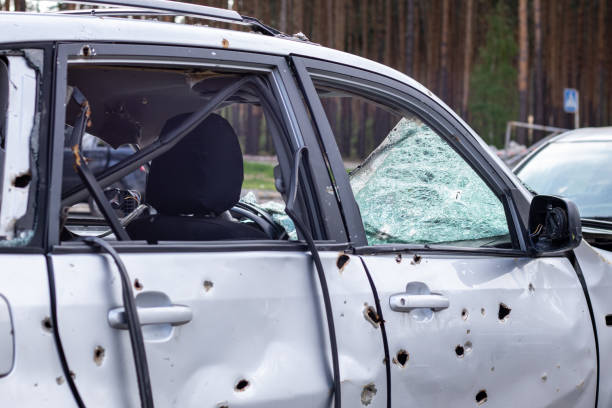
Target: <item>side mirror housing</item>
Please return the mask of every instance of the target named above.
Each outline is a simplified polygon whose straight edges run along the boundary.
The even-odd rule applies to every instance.
[[[531,249],[534,254],[553,253],[562,253],[577,247],[580,243],[582,239],[581,221],[579,212],[577,206],[571,201],[562,197],[542,195],[538,195],[533,198],[530,206],[529,221],[529,236],[531,245]]]

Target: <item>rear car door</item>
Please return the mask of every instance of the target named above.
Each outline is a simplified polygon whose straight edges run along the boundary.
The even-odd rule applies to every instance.
[[[527,256],[520,209],[528,207],[526,200],[467,129],[433,99],[417,87],[359,69],[296,57],[294,62],[337,181],[337,191],[351,233],[374,283],[381,306],[391,362],[391,393],[393,406],[527,406],[531,407],[560,406],[593,407],[597,391],[597,352],[593,327],[583,289],[570,259],[564,256],[533,258]],[[369,144],[376,148],[368,156],[363,146]],[[348,177],[342,162],[354,169]],[[355,168],[355,159],[366,159]]]
[[[142,326],[155,403],[159,406],[329,407],[334,397],[332,358],[322,295],[311,256],[303,240],[264,240],[146,243],[142,241],[116,241],[106,238],[119,253],[129,275],[142,320],[147,312],[150,320]],[[56,96],[56,157],[63,157],[64,113],[63,104],[72,66],[111,66],[179,70],[186,66],[204,72],[222,67],[234,73],[255,73],[270,83],[275,106],[288,131],[282,134],[287,150],[277,155],[285,183],[289,182],[287,169],[294,150],[306,144],[310,147],[306,174],[301,182],[305,187],[300,193],[300,209],[318,243],[331,294],[342,378],[342,402],[353,407],[364,401],[372,406],[386,405],[386,380],[383,349],[379,325],[366,319],[363,308],[376,303],[362,265],[356,257],[342,254],[347,242],[338,207],[327,190],[330,183],[310,125],[303,107],[293,106],[287,94],[298,94],[284,59],[224,50],[103,44],[66,44],[59,46]],[[59,330],[76,387],[87,405],[136,406],[139,400],[129,337],[116,316],[121,313],[121,284],[113,261],[78,240],[60,240],[60,220],[53,221],[49,239],[56,244],[51,257],[56,290]],[[56,166],[53,182],[61,186],[61,163]],[[86,46],[96,50],[95,56],[79,52]],[[59,187],[54,198],[59,208],[61,200]],[[92,94],[85,82],[84,95]],[[147,96],[150,107],[154,98]]]

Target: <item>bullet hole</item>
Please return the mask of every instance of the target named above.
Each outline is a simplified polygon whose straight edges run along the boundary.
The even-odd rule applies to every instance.
[[[226,403],[221,403],[217,405],[217,408],[229,408],[229,405]]]
[[[399,263],[397,264],[401,263],[402,259],[402,255],[401,254],[397,254],[395,258],[396,263]]]
[[[605,316],[605,321],[607,326],[612,326],[612,314],[610,314]]]
[[[242,379],[236,384],[235,389],[235,391],[240,392],[244,391],[248,388],[250,384],[249,383],[246,379]]]
[[[99,345],[95,347],[94,352],[94,358],[93,356],[94,361],[97,366],[101,366],[104,360],[105,356],[105,350],[101,345],[100,347]]]
[[[490,370],[492,372],[496,371],[495,370],[495,368],[493,365]]]
[[[38,387],[38,383],[34,383],[34,387]]]
[[[464,355],[464,347],[461,345],[457,345],[455,349],[455,354],[456,352],[457,357],[462,358]]]
[[[141,282],[137,279],[135,279],[134,284],[134,288],[137,290],[142,290],[143,288],[143,286]]]
[[[70,377],[74,380],[76,378],[76,374],[72,371],[69,371],[69,373]]]
[[[337,259],[337,267],[341,273],[348,262],[349,264],[350,258],[348,255],[344,254],[340,254]]]
[[[466,334],[468,334],[468,336],[471,332],[471,330],[469,329],[467,329]]]
[[[415,265],[420,263],[422,258],[421,257],[420,255],[416,254],[415,253],[411,262],[411,264]]]
[[[60,376],[56,378],[56,382],[58,385],[62,385],[64,382],[65,381],[63,376]]]
[[[222,44],[223,48],[229,48],[229,41],[227,39],[223,38],[222,40]]]
[[[476,399],[477,404],[480,405],[484,404],[487,400],[487,395],[486,390],[480,390],[476,395],[475,399]]]
[[[84,45],[81,49],[81,55],[87,57],[94,55],[95,55],[95,50],[89,45]]]
[[[469,316],[468,310],[464,308],[461,313],[461,317],[463,320],[467,320],[468,318],[468,314]]]
[[[481,315],[484,316],[486,315],[486,311],[485,308],[481,308]]]
[[[16,177],[13,181],[13,186],[19,188],[24,188],[28,186],[31,180],[31,175],[28,171],[28,173],[23,174]]]
[[[498,315],[498,319],[501,321],[505,321],[506,319],[509,315],[511,311],[511,309],[503,303],[500,303],[499,308]]]
[[[472,351],[472,345],[471,341],[467,341],[464,345],[465,354],[466,353],[468,353]]]
[[[210,280],[205,280],[203,284],[203,285],[205,292],[209,292],[213,287],[214,286],[213,282],[209,281]]]
[[[368,306],[366,302],[363,313],[366,320],[371,323],[374,328],[378,328],[379,327],[379,323],[382,321],[379,315],[374,307],[370,306]]]
[[[544,382],[546,382],[548,377],[547,378],[547,373],[543,373],[542,377],[541,375],[541,380]]]
[[[377,391],[375,384],[371,383],[364,386],[361,395],[361,401],[364,406],[365,406],[369,405],[372,401],[373,397],[376,395]]]
[[[398,365],[402,366],[400,367],[405,367],[409,359],[409,355],[406,351],[402,349],[403,350],[399,350],[397,354],[395,359]]]
[[[53,327],[52,324],[50,317],[45,317],[41,322],[44,331],[51,332]]]
[[[534,293],[535,291],[535,289],[532,283],[529,283],[528,287],[528,291],[531,293]]]

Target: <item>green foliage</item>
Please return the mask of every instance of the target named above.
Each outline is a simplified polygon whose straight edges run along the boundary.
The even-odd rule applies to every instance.
[[[471,124],[486,142],[501,147],[504,142],[504,135],[507,121],[514,120],[518,114],[517,70],[514,65],[518,52],[518,47],[514,32],[514,23],[510,16],[510,12],[504,2],[499,1],[486,19],[488,23],[485,44],[479,49],[477,60],[471,76],[471,88],[469,108],[471,113]]]
[[[247,189],[276,191],[274,184],[273,164],[260,162],[252,162],[244,161],[244,180],[242,188]]]

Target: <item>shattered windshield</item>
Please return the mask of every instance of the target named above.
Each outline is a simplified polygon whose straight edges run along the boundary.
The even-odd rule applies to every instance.
[[[415,244],[449,244],[465,246],[504,246],[510,243],[507,223],[502,203],[468,164],[428,126],[416,118],[402,118],[381,143],[350,176],[351,186],[360,209],[369,245],[394,243]]]

